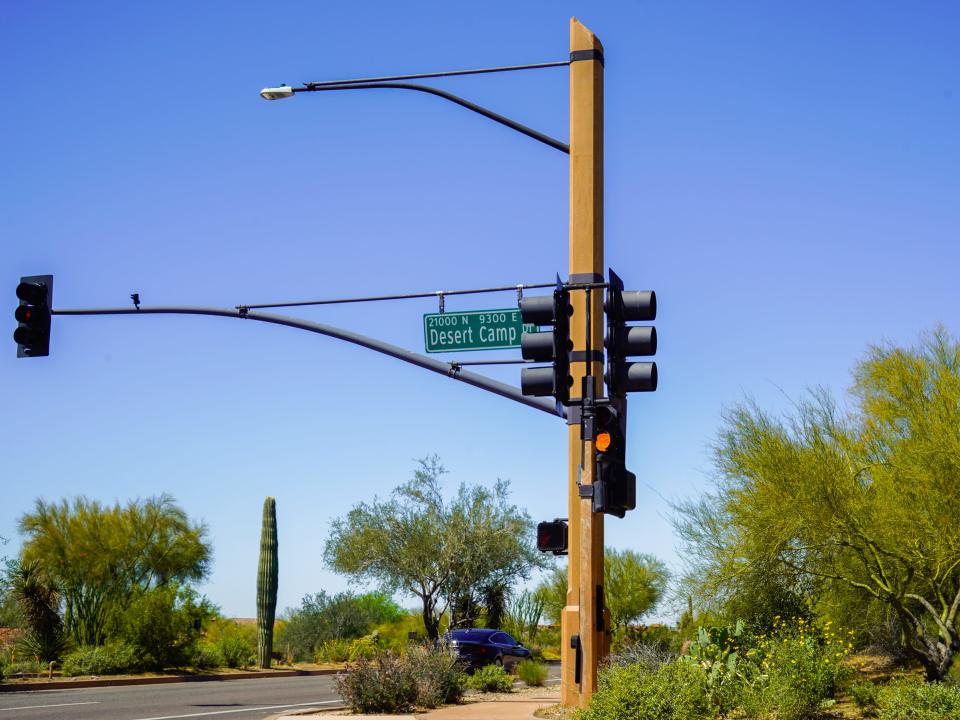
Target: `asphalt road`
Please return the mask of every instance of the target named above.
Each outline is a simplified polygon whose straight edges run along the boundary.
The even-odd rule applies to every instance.
[[[218,720],[261,718],[279,713],[288,709],[337,707],[342,704],[335,690],[334,675],[294,677],[196,682],[166,684],[0,693],[0,720],[176,720],[192,718]],[[554,665],[549,668],[547,685],[552,686],[559,682],[559,667]]]
[[[178,683],[172,684],[0,693],[0,720],[169,720],[192,718],[229,719],[262,718],[289,709],[336,706],[342,704],[334,688],[334,676],[318,676]]]

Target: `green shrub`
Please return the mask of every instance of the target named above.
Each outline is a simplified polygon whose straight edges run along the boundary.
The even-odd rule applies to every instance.
[[[749,684],[745,689],[742,701],[746,709],[760,715],[775,713],[778,720],[805,720],[829,703],[850,670],[842,663],[848,649],[839,637],[829,632],[814,631],[799,619],[799,629],[783,629],[780,635],[769,641],[761,640],[756,650],[765,679]]]
[[[142,667],[140,653],[137,647],[127,643],[118,642],[100,646],[88,646],[82,647],[68,654],[63,657],[61,671],[65,676],[92,675],[103,675],[120,674],[139,671]]]
[[[378,655],[382,650],[380,645],[378,632],[353,640],[349,645],[348,658],[349,662],[355,662],[361,659],[372,659]]]
[[[141,665],[148,669],[161,670],[167,667],[179,667],[187,665],[192,657],[202,621],[209,614],[209,608],[192,589],[169,585],[138,592],[131,600],[121,615],[115,622],[112,634],[115,638],[139,649]]]
[[[389,596],[376,592],[359,595],[347,592],[329,596],[322,591],[314,595],[305,595],[299,608],[286,610],[284,614],[285,622],[278,628],[274,646],[284,648],[288,654],[299,660],[313,659],[322,645],[331,640],[351,640],[369,634],[375,626],[402,622],[404,615],[403,611]],[[398,644],[395,649],[399,651],[404,646]]]
[[[433,708],[443,704],[453,704],[460,701],[466,685],[466,676],[457,655],[444,648],[433,648],[416,645],[409,648],[402,660],[413,677],[417,687],[417,704],[422,707]]]
[[[711,704],[705,681],[705,674],[695,665],[683,662],[671,662],[666,664],[652,667],[641,664],[609,667],[601,673],[597,691],[593,695],[589,707],[575,714],[576,720],[621,720],[626,717],[635,720],[705,720],[714,718],[716,714]]]
[[[250,641],[245,636],[238,635],[224,635],[214,645],[222,660],[222,664],[229,668],[239,668],[248,667],[255,663],[255,650]]]
[[[251,666],[255,661],[255,654],[257,630],[255,624],[241,624],[233,620],[223,619],[216,619],[208,624],[202,646],[213,649],[221,657],[220,667],[238,668]]]
[[[561,658],[560,645],[560,630],[559,626],[543,626],[538,629],[536,644],[539,649],[538,656],[545,660],[557,660]]]
[[[202,643],[197,646],[190,664],[195,668],[200,669],[207,669],[223,667],[226,664],[222,654],[217,646],[209,643]]]
[[[380,638],[381,646],[398,654],[405,652],[411,643],[410,634],[414,633],[417,637],[422,639],[426,634],[422,614],[418,612],[412,612],[403,615],[399,618],[391,622],[387,622],[376,626],[375,630]]]
[[[516,668],[516,672],[519,678],[528,686],[544,686],[548,673],[548,668],[544,665],[532,659],[524,660],[517,664]]]
[[[739,709],[750,717],[775,717],[779,720],[803,720],[814,715],[832,701],[833,695],[848,672],[842,661],[849,650],[849,642],[829,629],[829,622],[824,629],[813,627],[805,618],[796,618],[788,622],[775,617],[773,634],[769,637],[765,635],[756,636],[747,631],[743,622],[739,620],[735,626],[700,628],[686,655],[680,657],[680,662],[699,668],[704,674],[704,680],[711,706],[722,716]]]
[[[27,659],[23,660],[17,660],[10,663],[8,671],[8,675],[29,674],[36,674],[41,672],[42,666],[36,659]]]
[[[337,692],[354,713],[400,713],[412,710],[417,699],[418,690],[416,681],[408,666],[399,656],[387,651],[373,660],[362,659],[336,675]]]
[[[926,683],[918,679],[897,679],[879,690],[877,701],[877,707],[880,720],[960,720],[960,688],[946,686],[938,683]]]
[[[850,695],[854,703],[861,709],[873,709],[876,707],[880,689],[876,684],[868,681],[863,681],[852,684],[850,688]]]
[[[495,665],[486,665],[477,669],[467,680],[467,686],[475,690],[482,692],[510,692],[513,687],[513,679],[501,666]]]
[[[337,663],[349,661],[350,657],[352,642],[344,639],[335,639],[331,640],[327,640],[318,647],[315,657],[316,663]]]

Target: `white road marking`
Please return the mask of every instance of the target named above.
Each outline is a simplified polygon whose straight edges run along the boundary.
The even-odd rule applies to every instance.
[[[52,708],[70,706],[94,704],[100,704],[100,701],[89,701],[85,702],[79,702],[56,704],[25,706],[9,708],[0,708],[0,712],[19,710],[31,709]]]
[[[192,718],[197,717],[258,711],[315,705],[324,705],[340,703],[340,700],[331,700],[329,701],[318,701],[302,703],[255,707],[227,710],[203,712],[190,714],[144,718],[140,718],[136,720],[176,720],[182,718]]]

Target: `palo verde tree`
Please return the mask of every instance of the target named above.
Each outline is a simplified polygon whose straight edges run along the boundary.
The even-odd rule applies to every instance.
[[[708,497],[678,507],[676,525],[694,562],[695,584],[722,597],[737,598],[744,578],[754,578],[761,567],[781,589],[806,589],[810,603],[829,603],[832,597],[859,597],[861,606],[884,606],[900,627],[903,650],[923,665],[929,679],[943,679],[960,647],[957,622],[960,609],[960,425],[960,345],[939,328],[914,348],[873,347],[855,369],[851,408],[843,413],[825,390],[813,391],[788,418],[773,417],[752,404],[729,410],[716,447],[717,487]]]
[[[264,500],[257,582],[258,663],[261,668],[269,668],[271,664],[275,615],[276,611],[278,584],[278,550],[276,508],[275,498],[269,497]]]
[[[62,596],[66,629],[78,645],[103,645],[111,616],[122,612],[134,596],[158,587],[202,580],[208,572],[211,555],[204,525],[191,522],[170,496],[165,495],[109,506],[83,497],[55,502],[36,499],[34,509],[20,518],[19,529],[25,537],[21,553],[22,563],[35,565],[41,575],[58,588]]]
[[[360,579],[375,581],[387,594],[399,591],[420,598],[425,631],[430,639],[438,638],[441,617],[453,600],[468,594],[480,596],[486,588],[528,577],[530,570],[543,562],[533,544],[533,524],[527,513],[508,502],[508,482],[498,480],[492,488],[461,485],[452,499],[447,500],[441,491],[440,478],[445,472],[437,456],[420,459],[413,478],[394,490],[390,499],[357,504],[346,517],[334,521],[325,546],[325,560],[333,569]]]

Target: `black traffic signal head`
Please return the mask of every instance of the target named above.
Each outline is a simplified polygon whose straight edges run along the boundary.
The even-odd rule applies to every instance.
[[[519,304],[523,324],[552,325],[552,330],[521,334],[521,354],[524,359],[540,362],[552,361],[552,366],[521,369],[521,391],[526,396],[554,396],[559,403],[568,404],[571,380],[569,369],[569,353],[571,348],[570,331],[570,317],[572,310],[568,291],[559,284],[553,295],[522,298]]]
[[[15,317],[19,324],[13,336],[18,346],[17,357],[40,357],[49,355],[49,347],[51,323],[52,291],[53,275],[23,276],[16,289],[16,296],[21,301],[15,312]]]
[[[652,291],[625,291],[621,280],[611,268],[609,272],[609,283],[604,306],[607,322],[607,332],[604,342],[607,352],[607,367],[604,377],[610,397],[624,397],[627,392],[656,390],[658,381],[657,366],[652,362],[630,362],[626,359],[633,356],[650,356],[655,354],[657,349],[657,336],[655,326],[628,326],[627,321],[655,321],[657,308],[656,294]]]
[[[567,522],[561,519],[557,519],[553,521],[547,521],[539,523],[537,527],[537,549],[542,552],[551,552],[556,555],[561,555],[566,553],[568,545],[568,529]]]
[[[626,447],[625,424],[625,417],[609,402],[596,407],[596,462],[592,493],[594,512],[610,514],[622,518],[626,512],[636,507],[636,476],[625,468]]]

